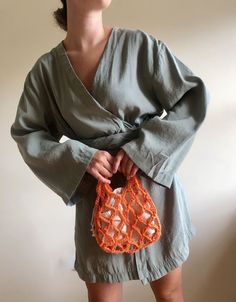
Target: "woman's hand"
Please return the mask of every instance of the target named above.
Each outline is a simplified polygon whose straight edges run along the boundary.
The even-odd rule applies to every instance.
[[[128,178],[135,175],[139,168],[135,165],[135,164],[129,157],[123,149],[120,149],[117,153],[114,159],[113,169],[113,173],[116,173],[117,171],[117,170],[122,173]]]
[[[110,184],[111,182],[108,178],[112,176],[113,174],[113,167],[114,157],[108,152],[104,150],[99,150],[97,151],[96,151],[91,160],[86,170],[89,173],[97,179],[103,182],[108,183]]]

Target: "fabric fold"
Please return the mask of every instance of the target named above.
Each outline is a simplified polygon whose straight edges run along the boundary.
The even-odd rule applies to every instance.
[[[156,101],[166,111],[166,116],[163,118],[156,116],[143,124],[140,130],[140,136],[121,147],[142,171],[156,182],[166,187],[170,188],[174,175],[188,152],[194,140],[198,130],[205,118],[209,99],[209,92],[201,78],[193,73],[182,61],[175,56],[164,42],[153,38],[152,57],[154,64],[153,73],[150,77]]]
[[[10,132],[12,137],[16,142],[20,152],[25,162],[35,175],[45,184],[63,199],[66,205],[74,205],[72,198],[79,185],[81,180],[86,172],[86,169],[97,149],[89,146],[77,140],[69,139],[62,143],[59,142],[62,135],[58,130],[48,102],[49,99],[40,77],[41,72],[38,64],[35,64],[31,71],[29,71],[25,80],[24,88],[19,101],[14,123],[11,125]]]

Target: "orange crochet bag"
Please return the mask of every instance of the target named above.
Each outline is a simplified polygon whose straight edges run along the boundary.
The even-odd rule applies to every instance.
[[[98,181],[96,188],[97,195],[96,198],[91,223],[92,236],[94,236],[99,246],[105,251],[109,253],[121,254],[125,252],[131,254],[142,248],[147,246],[159,239],[161,232],[161,226],[156,207],[147,191],[142,185],[140,180],[136,174],[128,179],[127,184],[123,187],[119,187],[113,190],[109,184],[101,181]]]

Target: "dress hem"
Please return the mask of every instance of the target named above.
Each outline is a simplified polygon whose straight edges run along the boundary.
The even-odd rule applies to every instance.
[[[152,265],[149,266],[154,270],[151,272],[147,270],[131,271],[127,269],[126,271],[114,273],[103,272],[102,277],[88,272],[84,272],[75,262],[74,268],[77,273],[82,280],[86,282],[95,283],[99,282],[106,283],[124,282],[125,281],[140,280],[144,286],[151,282],[160,278],[178,267],[186,261],[189,255],[189,249],[186,249],[186,252],[183,254],[179,254],[176,258],[170,257],[165,257],[166,261],[158,268]],[[190,241],[195,234],[195,231],[191,232],[191,230],[188,234],[188,240]]]

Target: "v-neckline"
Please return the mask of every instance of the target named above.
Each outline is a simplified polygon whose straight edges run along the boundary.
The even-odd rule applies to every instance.
[[[64,45],[63,40],[58,45],[61,49],[67,64],[68,64],[68,69],[72,77],[75,81],[79,83],[86,92],[88,94],[93,98],[95,98],[95,94],[94,94],[96,86],[97,81],[99,78],[99,73],[102,66],[102,64],[108,50],[112,44],[114,33],[117,28],[117,27],[113,26],[111,31],[107,40],[101,56],[94,75],[91,84],[91,91],[89,91],[85,85],[75,71],[74,67],[73,66],[67,53],[67,51]]]

